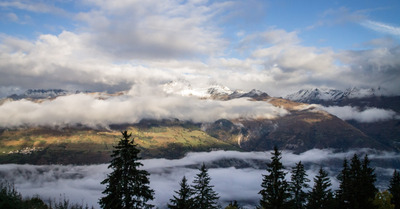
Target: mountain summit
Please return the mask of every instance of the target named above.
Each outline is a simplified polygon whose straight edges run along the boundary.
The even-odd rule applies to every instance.
[[[202,87],[193,87],[189,82],[185,81],[172,81],[163,85],[163,91],[169,94],[174,94],[184,96],[193,96],[198,97],[204,99],[209,99],[228,100],[237,98],[248,97],[255,99],[259,99],[268,98],[269,96],[268,94],[259,90],[254,89],[248,92],[240,90],[232,90],[225,86],[218,84],[213,84],[208,86]]]
[[[25,92],[25,93],[17,95],[18,94],[14,94],[7,97],[14,100],[25,99],[49,99],[54,98],[60,96],[64,96],[72,93],[68,91],[61,89],[30,89]]]
[[[320,88],[302,89],[295,93],[288,95],[284,98],[292,101],[306,103],[315,103],[319,104],[319,103],[328,101],[333,102],[338,102],[342,100],[348,99],[367,98],[377,96],[381,96],[389,94],[383,89],[381,88],[372,88],[364,89],[353,87],[354,88],[349,88],[344,91],[333,89]]]

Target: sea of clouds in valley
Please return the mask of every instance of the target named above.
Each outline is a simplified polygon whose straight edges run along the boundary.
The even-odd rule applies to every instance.
[[[260,197],[258,193],[261,188],[262,174],[266,174],[265,163],[272,157],[270,152],[212,151],[214,152],[188,153],[184,158],[172,160],[164,159],[150,159],[142,160],[144,166],[141,168],[150,172],[151,188],[155,189],[155,199],[153,203],[161,208],[165,207],[169,200],[179,188],[179,181],[186,175],[190,184],[198,172],[198,168],[203,162],[209,167],[209,171],[215,191],[220,195],[221,204],[225,205],[232,200],[236,200],[244,204],[252,205],[257,204]],[[44,200],[53,199],[58,200],[64,196],[72,202],[92,205],[98,207],[97,201],[105,187],[100,183],[110,171],[107,164],[80,166],[69,165],[65,166],[61,165],[25,165],[5,164],[0,166],[0,177],[14,183],[17,190],[26,196],[40,195]],[[321,166],[330,173],[334,190],[339,186],[335,177],[340,169],[344,157],[350,158],[356,153],[368,153],[378,177],[378,185],[385,190],[394,168],[399,169],[400,153],[382,152],[366,149],[335,153],[331,150],[322,150],[314,149],[300,154],[284,151],[282,161],[288,172],[299,160],[305,164],[310,180],[314,177]],[[286,175],[288,180],[291,175]]]

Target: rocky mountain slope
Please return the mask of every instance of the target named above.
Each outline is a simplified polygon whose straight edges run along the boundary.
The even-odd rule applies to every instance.
[[[336,89],[321,89],[317,88],[309,89],[303,89],[296,92],[288,95],[284,98],[292,101],[311,104],[319,104],[327,106],[335,105],[342,106],[350,105],[354,106],[363,107],[371,107],[390,108],[398,110],[400,104],[398,95],[393,95],[389,94],[386,90],[379,88],[375,88],[363,89],[354,87],[347,89],[344,91]]]
[[[30,89],[25,92],[25,93],[17,95],[18,94],[14,94],[7,97],[7,98],[15,100],[24,99],[48,99],[55,98],[59,96],[64,96],[73,93],[66,90],[60,89]]]
[[[201,122],[183,121],[171,118],[162,120],[144,119],[137,123],[129,124],[112,124],[107,128],[103,127],[91,128],[77,124],[61,127],[53,127],[43,126],[3,127],[0,131],[0,163],[24,163],[41,164],[54,163],[67,164],[72,163],[76,164],[99,163],[108,162],[112,147],[118,139],[121,130],[127,130],[133,133],[139,146],[142,150],[142,156],[146,158],[160,157],[173,158],[179,158],[190,151],[232,150],[249,151],[258,151],[271,150],[273,146],[297,152],[303,152],[315,148],[323,149],[330,148],[341,151],[357,148],[371,148],[381,150],[399,151],[399,147],[393,145],[398,141],[387,138],[400,136],[395,132],[388,133],[363,129],[371,128],[351,121],[345,121],[315,106],[279,98],[274,98],[263,92],[255,90],[248,92],[234,91],[222,86],[212,86],[208,88],[199,89],[193,88],[189,85],[178,86],[178,84],[169,83],[163,87],[166,94],[179,94],[184,96],[197,97],[201,100],[214,100],[227,101],[239,98],[247,98],[247,101],[259,102],[285,109],[287,113],[280,116],[271,118],[259,117],[240,117],[228,119],[224,118],[210,122]],[[125,95],[124,91],[116,94],[99,95],[99,99],[107,99],[117,95]],[[392,127],[398,127],[398,123],[393,123]],[[328,91],[337,96],[338,92]],[[58,93],[64,94],[62,90]],[[338,99],[334,101],[345,101]]]
[[[344,91],[332,89],[305,89],[289,95],[284,98],[298,102],[317,104],[325,106],[344,107],[350,107],[358,109],[361,112],[372,108],[387,111],[395,112],[395,117],[391,117],[384,120],[380,120],[369,122],[364,122],[359,120],[349,119],[346,122],[357,128],[368,136],[377,140],[384,144],[400,149],[400,96],[388,94],[384,89],[378,88],[364,89],[354,88],[348,89]]]

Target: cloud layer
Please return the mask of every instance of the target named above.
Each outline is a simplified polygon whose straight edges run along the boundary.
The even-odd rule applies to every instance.
[[[290,30],[277,27],[260,27],[255,31],[235,31],[242,21],[247,18],[256,24],[262,13],[258,10],[263,7],[263,3],[252,0],[248,5],[240,1],[169,1],[161,3],[157,1],[120,1],[88,0],[80,3],[76,8],[86,8],[78,11],[68,11],[58,8],[55,4],[33,3],[22,1],[0,3],[0,8],[21,10],[29,12],[64,16],[75,21],[73,27],[54,34],[39,33],[35,38],[28,40],[5,34],[0,34],[0,97],[4,97],[13,89],[59,88],[72,90],[107,91],[112,92],[129,89],[133,84],[144,83],[151,85],[162,84],[172,80],[184,79],[196,85],[214,83],[225,85],[232,89],[250,90],[254,88],[262,90],[273,96],[284,96],[300,89],[313,87],[346,88],[353,86],[386,88],[392,94],[400,94],[400,88],[397,84],[400,79],[399,44],[395,40],[389,45],[378,45],[364,50],[350,50],[336,51],[331,48],[307,46],[303,43],[301,30]],[[326,11],[325,18],[344,14],[342,21],[360,22],[366,19],[366,12],[352,13],[345,9]],[[364,24],[371,27],[389,30],[396,34],[398,28],[372,20]],[[17,18],[10,13],[8,18]]]
[[[179,189],[179,182],[185,174],[190,184],[198,172],[197,168],[204,162],[208,165],[212,165],[219,160],[226,159],[232,159],[241,160],[248,163],[249,167],[245,168],[225,167],[213,167],[208,170],[212,179],[211,183],[220,196],[222,205],[226,205],[229,201],[236,200],[240,202],[247,201],[254,206],[260,198],[258,194],[262,178],[262,174],[266,174],[266,170],[251,166],[256,161],[267,161],[272,155],[268,152],[256,152],[246,153],[231,151],[218,151],[205,153],[190,153],[184,158],[178,160],[156,159],[143,160],[144,169],[150,172],[151,188],[155,189],[155,205],[164,208],[175,191]],[[104,187],[100,183],[106,176],[109,171],[106,164],[85,166],[71,166],[49,165],[45,166],[17,165],[0,165],[0,176],[4,179],[14,182],[17,189],[25,196],[32,196],[38,193],[43,199],[53,198],[57,200],[64,195],[73,202],[80,204],[85,203],[98,207],[97,202]],[[344,153],[334,153],[330,150],[311,150],[299,155],[284,151],[282,161],[288,172],[300,159],[306,165],[308,178],[313,179],[321,165],[330,173],[334,190],[339,185],[335,177],[341,165],[337,168],[332,164],[326,164],[335,160],[341,163],[344,157],[350,158],[356,152],[369,153],[370,161],[399,159],[398,154],[385,152],[381,153],[370,150],[361,150]],[[392,175],[393,169],[377,167],[378,180],[386,179]]]
[[[96,94],[76,94],[65,96],[60,96],[53,100],[47,100],[39,103],[26,100],[11,101],[7,102],[0,106],[0,127],[15,127],[27,125],[34,126],[40,125],[57,126],[81,124],[93,127],[99,126],[106,127],[111,124],[136,123],[143,119],[177,119],[186,121],[201,122],[211,122],[221,119],[254,118],[273,118],[283,116],[288,113],[285,109],[274,106],[268,102],[256,101],[251,101],[247,98],[234,99],[229,101],[209,100],[203,100],[196,97],[185,97],[163,93],[159,88],[144,87],[140,88],[134,87],[126,95],[120,96],[113,96],[106,98],[100,96]]]
[[[355,120],[362,123],[369,123],[382,121],[396,119],[400,119],[400,117],[395,111],[391,110],[382,109],[376,108],[367,108],[364,110],[360,110],[360,109],[356,107],[346,106],[332,106],[326,107],[320,106],[320,108],[342,119],[343,120]]]

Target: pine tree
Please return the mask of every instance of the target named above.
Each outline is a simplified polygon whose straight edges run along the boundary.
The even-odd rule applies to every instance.
[[[288,184],[285,178],[285,172],[283,171],[284,167],[280,161],[281,159],[281,152],[278,151],[277,147],[274,147],[274,151],[272,152],[271,163],[267,163],[267,170],[268,174],[263,176],[263,180],[261,185],[262,189],[259,193],[262,197],[260,201],[260,207],[267,209],[272,208],[277,209],[286,208],[288,204],[288,199],[290,196],[288,189]]]
[[[309,195],[309,201],[308,199],[307,209],[318,209],[325,208],[323,209],[331,208],[331,207],[333,200],[333,196],[330,188],[331,184],[330,180],[328,176],[328,173],[321,167],[318,174],[314,179],[314,185],[312,190]]]
[[[356,153],[351,160],[350,167],[348,171],[348,193],[346,200],[348,204],[346,206],[347,208],[358,209],[371,208],[375,208],[375,205],[373,203],[375,196],[378,191],[374,184],[376,180],[376,176],[374,173],[374,169],[369,166],[370,163],[367,154],[361,162]]]
[[[205,165],[204,162],[203,164],[199,170],[200,172],[201,173],[197,174],[193,182],[194,199],[195,203],[195,208],[200,209],[212,209],[219,208],[218,203],[219,197],[217,193],[213,190],[213,186],[211,185],[210,184],[211,179],[209,175],[208,174],[208,170]]]
[[[102,197],[99,202],[102,208],[109,209],[120,208],[118,209],[143,208],[151,208],[154,206],[146,202],[153,199],[154,191],[149,186],[149,180],[148,178],[149,174],[147,171],[137,169],[144,164],[142,164],[138,155],[140,152],[134,143],[134,139],[130,140],[132,134],[127,134],[127,131],[122,132],[123,136],[113,151],[111,163],[108,168],[113,170],[101,184],[106,184],[106,188],[103,192],[106,196]]]
[[[351,192],[352,188],[351,184],[352,182],[350,178],[350,168],[349,168],[347,159],[345,157],[343,164],[343,168],[341,172],[338,176],[337,178],[340,182],[339,189],[336,193],[336,198],[338,202],[339,207],[343,209],[351,209],[350,203],[352,196]]]
[[[350,195],[349,204],[350,208],[355,209],[361,209],[360,204],[360,198],[361,188],[360,184],[362,183],[361,178],[361,163],[359,159],[357,154],[354,154],[353,158],[351,160],[349,172],[350,186],[351,190],[348,192],[352,195]]]
[[[300,162],[295,165],[296,166],[292,168],[292,172],[290,186],[290,190],[292,197],[291,204],[292,208],[296,209],[300,209],[305,208],[305,204],[307,197],[307,193],[303,190],[309,188],[309,185],[306,183],[310,181],[307,177],[306,170],[305,172],[304,165]]]
[[[368,159],[368,155],[365,155],[361,165],[361,171],[360,180],[361,184],[360,185],[359,184],[361,193],[359,195],[360,204],[360,208],[375,208],[373,202],[378,191],[374,184],[375,184],[376,180],[376,176],[374,172],[375,169],[370,167],[370,160]]]
[[[395,169],[392,177],[390,181],[389,189],[388,189],[392,196],[391,202],[395,205],[395,209],[400,209],[400,172],[399,172],[396,170]]]
[[[185,176],[184,176],[181,181],[180,184],[180,190],[175,192],[178,196],[173,195],[173,199],[170,199],[171,204],[168,204],[168,208],[173,209],[194,209],[194,201],[192,196],[193,194],[193,192],[191,188],[187,183],[187,180]]]

